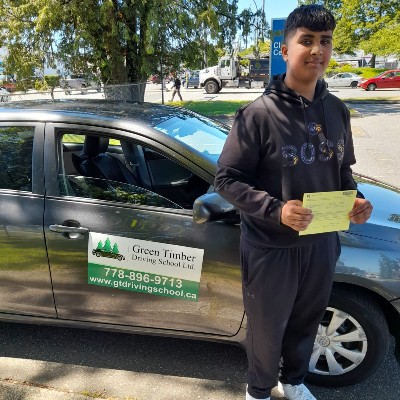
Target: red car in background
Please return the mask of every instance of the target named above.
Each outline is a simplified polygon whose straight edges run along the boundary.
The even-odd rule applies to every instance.
[[[10,93],[15,92],[16,90],[16,84],[13,82],[6,82],[1,84],[0,85],[1,87],[5,89]]]
[[[369,91],[372,91],[376,89],[395,88],[400,88],[400,68],[395,70],[389,70],[382,73],[372,78],[364,79],[359,83],[359,87]]]

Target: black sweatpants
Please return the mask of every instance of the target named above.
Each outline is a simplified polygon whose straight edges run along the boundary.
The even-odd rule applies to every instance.
[[[277,383],[280,362],[282,362],[279,379],[282,383],[301,384],[308,370],[308,365],[318,327],[329,300],[335,266],[340,253],[340,243],[336,232],[319,235],[314,244],[288,248],[258,248],[241,239],[241,256],[244,305],[247,316],[247,336],[246,348],[248,360],[248,391],[254,398],[263,399],[269,397],[272,389]]]

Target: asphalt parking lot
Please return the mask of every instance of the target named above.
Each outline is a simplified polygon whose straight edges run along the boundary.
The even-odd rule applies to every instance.
[[[0,400],[80,400],[98,398],[113,400],[190,400],[194,399],[209,400],[244,400],[247,359],[244,350],[232,345],[197,341],[86,330],[0,323],[0,340],[2,344],[0,352]],[[398,400],[400,396],[400,369],[391,355],[379,372],[363,383],[345,388],[329,388],[309,386],[319,400]],[[280,399],[274,391],[272,400]]]
[[[194,399],[209,400],[243,400],[245,388],[246,358],[244,350],[231,345],[166,338],[84,330],[34,326],[0,322],[0,400],[79,400],[99,398],[118,400],[190,400]],[[355,146],[358,161],[354,170],[379,179],[400,187],[400,179],[397,173],[398,161],[397,150],[400,144],[398,129],[400,122],[400,104],[390,104],[353,102],[349,105],[362,115],[352,119]],[[400,369],[393,356],[393,342],[391,352],[382,369],[371,378],[360,384],[345,388],[310,387],[319,400],[398,400],[400,396]],[[201,90],[192,89],[182,90],[184,100],[201,99],[208,101],[238,98],[250,101],[261,94],[260,90],[232,90],[209,96]],[[364,96],[389,97],[400,96],[400,90],[368,92],[357,89],[331,90],[341,98]],[[158,96],[154,101],[160,102],[160,89],[149,87],[147,96]],[[76,93],[70,96],[102,96],[102,94],[89,93],[85,94]]]

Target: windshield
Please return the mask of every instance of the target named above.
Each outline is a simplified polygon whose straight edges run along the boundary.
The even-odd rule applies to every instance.
[[[216,162],[218,159],[221,152],[229,131],[221,125],[214,124],[212,121],[203,120],[196,117],[182,115],[182,116],[175,116],[154,126],[157,129],[185,144],[193,150],[211,161]]]

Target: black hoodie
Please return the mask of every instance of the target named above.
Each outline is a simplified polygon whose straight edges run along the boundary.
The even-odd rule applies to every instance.
[[[238,110],[235,120],[218,162],[218,167],[215,180],[215,189],[241,212],[242,234],[247,241],[256,246],[263,247],[290,247],[319,239],[319,235],[311,235],[299,236],[296,231],[280,223],[281,209],[287,200],[303,200],[303,194],[307,192],[319,192],[356,189],[356,184],[352,177],[351,165],[355,163],[349,112],[341,100],[329,93],[324,83],[318,81],[313,102],[308,101],[286,86],[282,76],[274,76],[263,95],[248,105]]]

